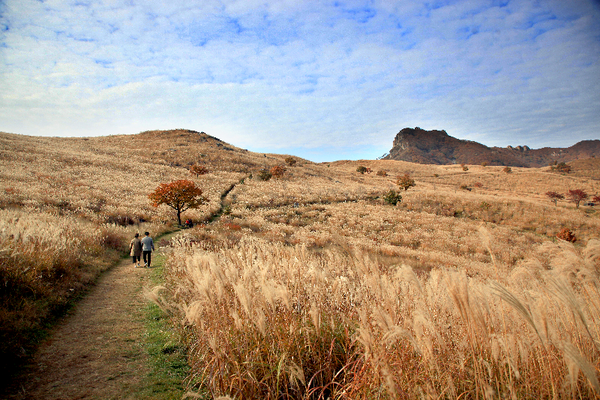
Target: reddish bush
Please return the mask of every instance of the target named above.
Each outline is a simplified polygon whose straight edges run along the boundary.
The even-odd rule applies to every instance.
[[[574,234],[567,228],[563,228],[559,233],[557,233],[556,237],[562,240],[564,240],[573,243],[577,240]]]
[[[240,225],[232,223],[225,223],[223,226],[228,229],[234,231],[239,231],[243,228]]]
[[[409,189],[411,187],[415,186],[415,180],[411,178],[408,174],[404,174],[404,175],[397,178],[397,182],[396,182],[399,187],[404,189],[405,191]]]
[[[197,177],[197,176],[206,174],[209,172],[207,168],[205,166],[196,164],[189,167],[189,171]]]
[[[270,174],[275,178],[282,178],[286,171],[286,168],[282,166],[275,166],[270,169]]]

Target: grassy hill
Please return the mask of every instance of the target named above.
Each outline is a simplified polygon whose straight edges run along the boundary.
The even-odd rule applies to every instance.
[[[210,201],[199,209],[187,211],[184,216],[200,223],[172,242],[173,254],[169,260],[167,301],[189,347],[190,389],[246,398],[349,396],[353,398],[407,398],[444,396],[479,398],[485,395],[523,397],[578,396],[589,399],[598,393],[597,371],[600,366],[600,305],[599,300],[600,214],[596,209],[563,201],[553,204],[544,193],[581,189],[592,195],[600,195],[600,165],[593,160],[573,162],[571,174],[558,174],[545,168],[512,168],[510,173],[496,166],[427,165],[387,160],[341,161],[317,164],[296,157],[248,152],[204,134],[183,129],[91,138],[46,138],[0,133],[0,290],[3,355],[16,357],[35,339],[40,327],[125,251],[134,231],[167,231],[175,221],[173,209],[151,207],[147,195],[161,183],[188,178],[200,186]],[[416,181],[395,207],[387,204],[384,198],[404,173]],[[260,173],[277,166],[285,167],[284,175],[263,181]],[[555,239],[564,228],[572,232],[577,240],[574,244]],[[189,172],[190,165],[203,165],[209,172],[198,177]],[[361,165],[371,172],[356,172]]]

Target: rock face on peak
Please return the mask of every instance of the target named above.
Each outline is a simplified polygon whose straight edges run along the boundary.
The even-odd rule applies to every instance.
[[[433,130],[429,131],[417,128],[404,128],[395,137],[392,148],[389,153],[384,159],[405,161],[426,164],[482,164],[523,167],[543,167],[555,162],[567,162],[585,158],[600,157],[600,140],[592,140],[582,141],[568,148],[553,148],[531,149],[527,146],[520,146],[503,148],[486,146],[476,142],[458,139],[448,135],[444,130]]]

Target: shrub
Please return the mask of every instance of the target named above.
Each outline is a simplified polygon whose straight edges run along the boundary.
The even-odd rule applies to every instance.
[[[460,187],[461,190],[465,190],[470,191],[472,190],[468,185],[464,184],[463,183]]]
[[[389,174],[386,173],[388,172],[384,170],[380,170],[378,171],[377,171],[376,175],[379,176],[385,177]]]
[[[565,162],[561,162],[559,163],[551,166],[551,169],[556,172],[564,173],[568,173],[571,172],[571,166],[567,165]]]
[[[271,179],[272,178],[272,174],[266,169],[261,169],[258,174],[258,178],[263,181],[267,181]]]
[[[511,167],[507,166],[503,168],[503,172],[508,173],[506,174],[512,173],[512,171]]]
[[[196,164],[189,167],[190,174],[191,173],[197,177],[197,176],[206,174],[209,172],[207,168],[205,166]]]
[[[397,205],[397,203],[401,202],[402,198],[402,197],[399,193],[394,190],[391,190],[385,194],[384,198],[383,198],[386,203],[392,205]]]
[[[572,231],[567,228],[562,228],[562,230],[558,233],[557,233],[556,237],[562,240],[564,240],[573,243],[577,240],[575,236],[572,232]]]
[[[368,168],[363,166],[358,166],[360,167],[357,167],[356,171],[362,174],[366,173],[368,170]]]
[[[397,178],[397,182],[396,182],[399,187],[404,189],[405,191],[409,189],[411,187],[415,186],[415,181],[408,174],[404,174],[404,175]]]
[[[134,225],[137,221],[132,217],[131,216],[118,213],[112,213],[106,215],[105,220],[106,223],[118,225],[123,226]]]
[[[463,163],[464,164],[461,164],[462,169],[463,171],[467,171],[469,170],[468,166]]]
[[[234,231],[239,231],[243,228],[240,225],[232,223],[226,223],[222,225],[228,229]]]
[[[296,163],[297,162],[296,159],[290,156],[285,158],[285,162],[290,166],[294,166]]]
[[[270,169],[270,174],[275,178],[280,178],[285,174],[286,170],[286,168],[282,166],[275,166]]]

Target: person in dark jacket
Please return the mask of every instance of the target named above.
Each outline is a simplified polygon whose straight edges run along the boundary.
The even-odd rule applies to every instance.
[[[141,239],[143,257],[144,263],[144,267],[150,268],[151,262],[151,256],[152,252],[154,249],[153,239],[149,236],[149,232],[145,232],[145,237]]]

